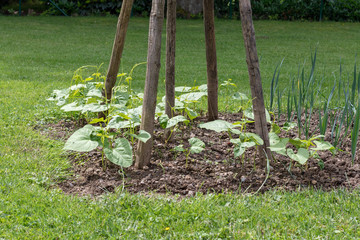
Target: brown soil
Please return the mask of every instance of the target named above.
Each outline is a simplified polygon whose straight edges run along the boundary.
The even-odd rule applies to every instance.
[[[68,170],[73,173],[71,178],[57,184],[65,193],[96,196],[108,192],[112,192],[119,187],[123,187],[129,192],[135,193],[140,192],[151,192],[177,194],[191,196],[198,192],[206,193],[211,192],[263,192],[271,189],[294,190],[311,187],[316,189],[329,190],[340,188],[354,189],[360,186],[360,161],[357,156],[353,165],[350,152],[351,140],[345,139],[340,151],[334,156],[329,152],[319,152],[320,159],[309,159],[307,166],[300,166],[293,163],[289,170],[290,159],[277,154],[271,163],[270,172],[268,179],[266,167],[260,161],[254,148],[247,151],[243,162],[238,159],[234,160],[231,144],[227,133],[218,133],[196,127],[201,122],[205,122],[206,118],[198,118],[191,127],[182,126],[181,131],[175,134],[173,143],[164,144],[162,129],[156,128],[154,144],[150,166],[142,170],[138,170],[133,167],[125,169],[123,176],[119,167],[109,162],[107,169],[103,170],[100,150],[84,154],[73,153],[68,156],[73,168]],[[178,144],[188,146],[187,139],[197,137],[206,143],[206,148],[202,153],[190,155],[187,166],[184,153],[178,153],[171,150]],[[72,122],[62,121],[56,124],[49,125],[45,128],[52,138],[65,140],[78,126]],[[223,114],[220,118],[232,122],[234,122],[241,118],[239,114]],[[318,126],[315,118],[311,126],[313,133],[317,133]],[[254,127],[251,123],[246,131],[254,131]],[[296,128],[294,131],[289,133],[290,137],[296,137]],[[356,154],[359,155],[359,146]],[[326,140],[330,140],[328,136]]]

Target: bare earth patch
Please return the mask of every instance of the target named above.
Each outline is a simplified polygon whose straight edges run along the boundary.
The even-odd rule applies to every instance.
[[[354,189],[360,187],[360,162],[358,156],[352,165],[350,150],[351,142],[350,138],[344,140],[340,151],[334,156],[328,151],[319,153],[320,159],[309,159],[307,166],[300,166],[293,163],[289,170],[290,159],[280,155],[275,155],[276,159],[270,163],[270,173],[267,179],[267,171],[264,163],[260,161],[254,148],[247,150],[243,163],[238,159],[234,160],[232,148],[232,144],[227,133],[218,133],[196,127],[199,123],[206,122],[206,118],[200,118],[195,120],[191,127],[181,126],[182,132],[175,133],[173,142],[165,145],[163,139],[163,130],[159,128],[156,129],[151,165],[143,170],[138,170],[133,167],[124,169],[124,178],[119,167],[109,162],[105,172],[102,167],[101,153],[97,151],[82,154],[76,153],[68,155],[72,165],[72,178],[62,181],[58,185],[64,192],[69,194],[97,196],[107,192],[112,192],[119,187],[123,187],[129,192],[135,193],[142,192],[149,192],[179,194],[185,196],[191,196],[198,192],[206,193],[211,192],[237,192],[241,193],[258,191],[263,192],[271,189],[294,190],[311,187],[316,189],[329,190],[340,188]],[[78,126],[73,122],[60,121],[62,122],[41,127],[42,132],[47,129],[46,134],[53,138],[65,140]],[[171,151],[176,145],[183,144],[186,148],[190,137],[197,137],[207,144],[203,153],[189,155],[187,168],[185,154]],[[240,114],[223,114],[220,118],[233,123],[241,118]],[[314,134],[318,131],[318,126],[315,118],[311,127]],[[250,124],[247,131],[254,132],[254,126]],[[296,129],[289,136],[295,137]],[[281,125],[285,122],[281,120],[277,122]],[[357,156],[360,152],[358,145]],[[320,160],[324,163],[319,165]]]

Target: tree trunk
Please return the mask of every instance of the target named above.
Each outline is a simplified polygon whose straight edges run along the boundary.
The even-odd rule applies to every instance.
[[[174,111],[173,111],[175,104],[175,53],[176,31],[176,0],[167,0],[167,19],[166,23],[167,23],[166,27],[167,31],[166,38],[166,79],[165,83],[166,87],[166,93],[165,112],[168,116],[170,118],[174,116]],[[165,139],[168,139],[171,133],[170,129],[165,129]]]
[[[208,101],[208,121],[216,120],[218,117],[218,87],[217,64],[216,49],[215,40],[215,36],[214,13],[214,0],[203,0],[203,9],[205,34],[206,50],[207,69],[207,73]]]
[[[256,133],[263,139],[264,145],[260,146],[259,150],[261,158],[264,159],[267,157],[271,160],[271,151],[267,148],[270,146],[268,132],[264,102],[262,86],[260,71],[255,38],[255,32],[252,19],[252,12],[250,0],[240,0],[239,3],[240,13],[242,26],[242,30],[246,52],[246,59],[247,63],[252,97],[253,99],[253,107],[255,126]]]
[[[108,100],[110,100],[112,96],[112,90],[115,85],[122,55],[123,50],[124,46],[127,29],[131,13],[133,2],[135,0],[124,0],[122,3],[121,11],[118,18],[117,29],[114,41],[111,57],[107,74],[105,85],[105,90],[103,93],[104,97]]]
[[[152,0],[152,7],[150,17],[149,32],[148,45],[147,66],[146,79],[145,83],[141,122],[140,129],[146,131],[151,134],[152,137],[145,143],[139,141],[136,157],[135,167],[140,169],[144,166],[149,165],[151,157],[151,153],[153,142],[154,121],[156,104],[158,81],[159,77],[161,53],[161,35],[164,16],[164,4],[165,0]]]

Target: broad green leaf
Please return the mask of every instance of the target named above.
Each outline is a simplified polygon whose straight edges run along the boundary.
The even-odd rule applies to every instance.
[[[273,132],[269,132],[269,138],[270,146],[277,144],[279,141],[280,143],[280,139],[277,134]]]
[[[186,113],[190,120],[192,120],[199,116],[197,112],[196,112],[190,108],[185,108]]]
[[[230,139],[230,142],[234,144],[240,144],[241,142],[241,140],[237,138],[233,139]]]
[[[188,93],[180,95],[180,101],[195,102],[201,99],[202,97],[207,96],[207,93],[205,92],[190,92],[192,93]]]
[[[71,150],[81,152],[88,152],[94,149],[98,146],[99,146],[99,142],[93,139],[91,135],[96,129],[91,125],[87,125],[72,134],[65,144],[64,149],[67,150]]]
[[[192,146],[205,147],[205,143],[201,140],[195,137],[194,137],[192,138],[191,138],[188,140],[190,145]]]
[[[85,104],[82,110],[82,113],[89,112],[103,112],[108,110],[109,108],[109,106],[104,104],[94,103],[90,103],[92,104]]]
[[[281,128],[275,123],[272,123],[271,126],[271,132],[275,132],[273,133],[279,134],[281,132]]]
[[[229,130],[232,131],[230,132],[238,135],[242,134],[241,133],[241,131],[237,129],[233,128]]]
[[[298,138],[294,138],[296,139],[289,139],[289,142],[297,148],[297,149],[302,148],[306,148],[306,143],[305,143]]]
[[[182,144],[179,145],[173,148],[173,150],[180,152],[184,152],[186,150],[184,149]]]
[[[66,102],[66,100],[69,96],[69,90],[68,88],[66,89],[58,90],[54,90],[50,98],[46,99],[49,101],[57,101],[56,105],[59,106],[61,106],[65,104]]]
[[[91,87],[91,88],[87,94],[86,95],[86,96],[91,97],[95,97],[102,98],[102,94],[101,90],[95,87]]]
[[[93,124],[105,122],[107,121],[103,119],[105,118],[96,118],[92,120],[89,124]]]
[[[320,151],[329,150],[334,149],[334,146],[333,145],[326,141],[318,141],[314,140],[314,142],[316,145],[316,147],[315,148],[311,148],[311,150]]]
[[[78,84],[76,85],[72,85],[70,88],[70,90],[74,91],[75,90],[82,89],[80,88],[84,88],[87,86],[84,84]]]
[[[105,148],[104,151],[107,158],[113,163],[122,167],[128,167],[132,165],[133,161],[133,157],[132,148],[130,144],[127,139],[123,138],[121,138],[115,140],[115,148],[111,149],[109,148]]]
[[[179,123],[182,122],[188,123],[190,121],[184,117],[185,116],[179,115],[174,117],[173,117],[169,119],[167,123],[166,128],[170,128],[173,127]]]
[[[308,150],[304,148],[299,148],[297,153],[295,154],[293,150],[291,149],[287,149],[287,154],[290,158],[299,163],[302,165],[304,165],[307,161],[308,160],[310,155]]]
[[[198,89],[199,91],[203,92],[207,92],[207,84],[203,84],[199,86]]]
[[[234,148],[234,157],[239,157],[245,152],[245,148],[244,147],[240,145],[236,145]]]
[[[65,105],[60,109],[66,112],[77,111],[82,111],[84,107],[84,105],[78,105],[78,102],[76,101],[73,102]]]
[[[264,143],[260,136],[254,133],[245,133],[246,138],[251,139],[249,140],[254,140],[254,142],[258,145],[263,145]]]
[[[169,119],[168,115],[166,114],[164,114],[160,116],[158,120],[161,127],[161,128],[165,129],[167,125],[167,123]]]
[[[256,144],[256,143],[252,141],[248,142],[245,142],[241,143],[241,146],[245,148],[249,148],[257,145]]]
[[[128,110],[128,115],[132,115],[137,116],[140,120],[142,113],[142,106],[138,106],[140,107],[129,109]]]
[[[186,92],[190,92],[192,88],[190,87],[182,86],[178,86],[180,87],[175,87],[175,91],[178,92],[184,92],[182,93]]]
[[[140,130],[138,134],[137,135],[135,134],[129,134],[132,136],[141,141],[145,143],[151,138],[151,136],[148,132],[144,130]]]
[[[287,155],[286,152],[286,146],[289,141],[289,139],[287,138],[284,138],[280,139],[278,143],[271,145],[271,143],[269,149],[272,151],[285,156]]]
[[[227,131],[235,127],[234,126],[234,125],[226,121],[222,120],[214,120],[216,121],[206,122],[208,123],[203,123],[199,125],[200,128],[204,128],[210,130],[217,131],[215,132],[220,132]]]
[[[119,115],[114,116],[109,122],[107,126],[108,130],[109,128],[120,129],[134,127],[138,126],[141,124],[137,122],[132,122],[124,119],[124,116],[127,116],[128,119],[129,117],[125,114],[121,116]]]
[[[247,100],[248,100],[248,98],[245,94],[240,92],[237,92],[231,97],[236,100],[242,100],[240,101]]]
[[[204,150],[205,144],[204,142],[197,138],[194,137],[189,139],[189,144],[191,145],[190,149],[190,153],[199,153]]]
[[[126,105],[129,100],[129,96],[128,92],[120,91],[115,91],[114,94],[115,101],[114,102],[115,104]]]
[[[256,143],[252,141],[250,142],[241,142],[241,140],[239,139],[232,139],[229,141],[235,144],[234,150],[234,157],[238,157],[242,155],[245,151],[248,148],[252,147],[256,145]]]
[[[185,106],[183,102],[182,102],[176,98],[175,101],[175,109],[178,110],[184,109],[184,105]]]
[[[291,122],[287,122],[280,128],[287,132],[288,131],[296,127],[297,125],[297,123]]]
[[[252,108],[248,108],[244,110],[244,116],[250,119],[254,120],[254,114]],[[267,122],[271,122],[271,118],[269,112],[268,113],[267,109],[265,109],[266,120]]]

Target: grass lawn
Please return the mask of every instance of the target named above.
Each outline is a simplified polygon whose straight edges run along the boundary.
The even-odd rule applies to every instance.
[[[53,89],[68,87],[74,70],[83,65],[99,65],[104,62],[103,69],[105,73],[110,56],[117,18],[13,17],[0,17],[0,235],[0,239],[259,239],[360,239],[360,210],[358,206],[360,199],[359,191],[350,192],[342,190],[327,192],[308,190],[292,193],[273,190],[263,195],[250,196],[228,195],[211,195],[175,200],[167,196],[151,196],[131,195],[120,191],[95,199],[64,195],[52,185],[55,181],[67,177],[69,165],[62,149],[64,143],[52,140],[40,134],[34,127],[42,122],[59,120],[63,115],[58,108],[45,100]],[[285,57],[280,79],[282,85],[286,86],[290,75],[296,75],[300,64],[310,65],[310,57],[317,46],[318,52],[318,76],[326,75],[325,92],[333,83],[333,78],[339,74],[339,64],[341,59],[344,74],[351,73],[356,52],[360,49],[360,23],[337,23],[256,21],[255,26],[265,98],[268,98],[270,82],[275,66]],[[199,85],[206,82],[206,69],[203,27],[201,20],[179,20],[177,28],[177,60],[176,75],[177,85],[192,85],[195,79]],[[249,93],[247,70],[239,21],[216,20],[219,81],[233,79],[241,92]],[[146,61],[148,19],[132,18],[130,24],[121,67],[122,71],[128,72],[134,64]],[[135,70],[134,88],[140,91],[144,86],[145,64]],[[159,94],[164,94],[164,62],[160,77]],[[227,97],[221,94],[221,102]]]

